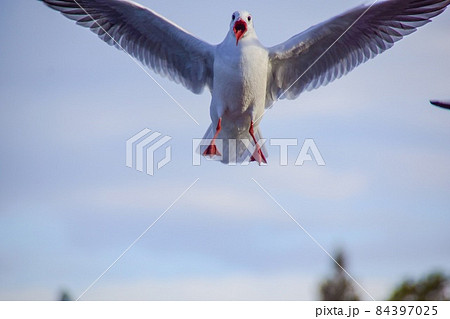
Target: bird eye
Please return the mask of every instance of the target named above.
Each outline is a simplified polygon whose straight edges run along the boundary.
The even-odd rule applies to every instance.
[[[235,15],[233,13],[232,18],[233,21],[235,19]]]
[[[251,21],[252,17],[250,16],[248,16],[247,20],[248,18],[248,21]]]

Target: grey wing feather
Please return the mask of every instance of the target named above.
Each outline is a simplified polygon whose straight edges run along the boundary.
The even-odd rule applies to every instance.
[[[161,75],[166,76],[172,80],[183,85],[194,93],[201,93],[206,86],[212,91],[214,54],[215,47],[193,36],[186,31],[151,10],[130,1],[120,0],[42,0],[50,7],[59,11],[67,17],[76,21],[80,25],[89,28],[108,44],[124,50],[150,68]]]
[[[390,0],[377,3],[371,7],[363,5],[315,26],[279,45],[269,48],[270,65],[271,69],[268,75],[268,84],[266,100],[266,107],[270,107],[277,99],[284,98],[293,99],[297,97],[304,91],[315,89],[343,76],[361,64],[392,47],[395,42],[412,33],[419,27],[431,21],[430,18],[437,16],[450,4],[450,0]]]

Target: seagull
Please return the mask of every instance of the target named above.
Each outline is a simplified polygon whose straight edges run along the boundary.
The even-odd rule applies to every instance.
[[[430,103],[433,105],[446,109],[450,109],[450,101],[446,102],[435,100],[430,100]]]
[[[194,93],[199,94],[206,88],[211,92],[210,114],[211,123],[203,138],[208,141],[201,150],[202,155],[228,163],[232,162],[255,161],[260,165],[267,162],[267,156],[259,126],[264,113],[279,99],[295,99],[302,93],[325,85],[343,76],[361,64],[392,47],[395,42],[431,21],[430,19],[442,13],[450,3],[450,0],[390,0],[376,1],[371,5],[361,5],[308,29],[273,47],[266,47],[259,41],[254,28],[254,18],[248,11],[237,11],[232,13],[227,34],[221,44],[213,45],[201,40],[157,13],[134,2],[125,0],[41,0],[50,7],[94,32],[105,42],[124,51],[155,72],[180,84]],[[218,147],[218,140],[223,141],[222,147]]]

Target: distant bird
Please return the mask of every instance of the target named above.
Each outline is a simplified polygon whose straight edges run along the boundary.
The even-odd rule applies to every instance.
[[[443,102],[434,100],[430,100],[430,103],[436,106],[447,109],[450,109],[450,102]]]
[[[278,45],[267,48],[258,41],[253,24],[253,16],[246,11],[237,11],[232,14],[228,32],[222,43],[214,45],[204,42],[153,11],[133,2],[124,0],[40,0],[79,24],[89,28],[108,44],[123,49],[156,72],[171,79],[198,94],[207,86],[212,96],[210,107],[211,124],[204,137],[212,141],[202,149],[203,155],[221,159],[225,163],[232,161],[242,162],[246,159],[266,164],[266,149],[259,143],[261,136],[259,125],[265,110],[282,98],[295,99],[304,91],[315,89],[343,76],[360,64],[391,48],[395,42],[412,33],[419,27],[431,21],[430,19],[442,13],[449,4],[450,0],[396,0],[380,1],[371,6],[360,6],[310,28]],[[211,21],[200,22],[206,27],[215,27]],[[221,150],[217,147],[218,138],[224,142]],[[236,143],[235,155],[232,150],[231,139]],[[283,23],[278,21],[274,27],[279,27]]]

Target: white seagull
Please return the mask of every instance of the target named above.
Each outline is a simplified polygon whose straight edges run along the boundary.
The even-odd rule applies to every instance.
[[[123,0],[42,0],[49,6],[85,27],[89,28],[107,43],[125,51],[157,73],[167,77],[197,94],[207,87],[211,93],[210,115],[212,122],[203,138],[211,140],[202,150],[203,155],[220,159],[224,162],[250,160],[265,164],[267,153],[261,142],[259,124],[266,110],[280,98],[295,99],[304,91],[315,89],[343,76],[360,64],[391,48],[395,42],[412,33],[445,10],[450,0],[388,0],[376,2],[370,6],[360,6],[312,27],[273,47],[264,47],[258,39],[253,26],[253,16],[246,11],[237,11],[232,14],[228,33],[221,44],[212,45],[199,39],[155,12],[131,1]],[[219,139],[223,141],[221,149],[216,146]],[[233,155],[232,145],[236,150]]]

